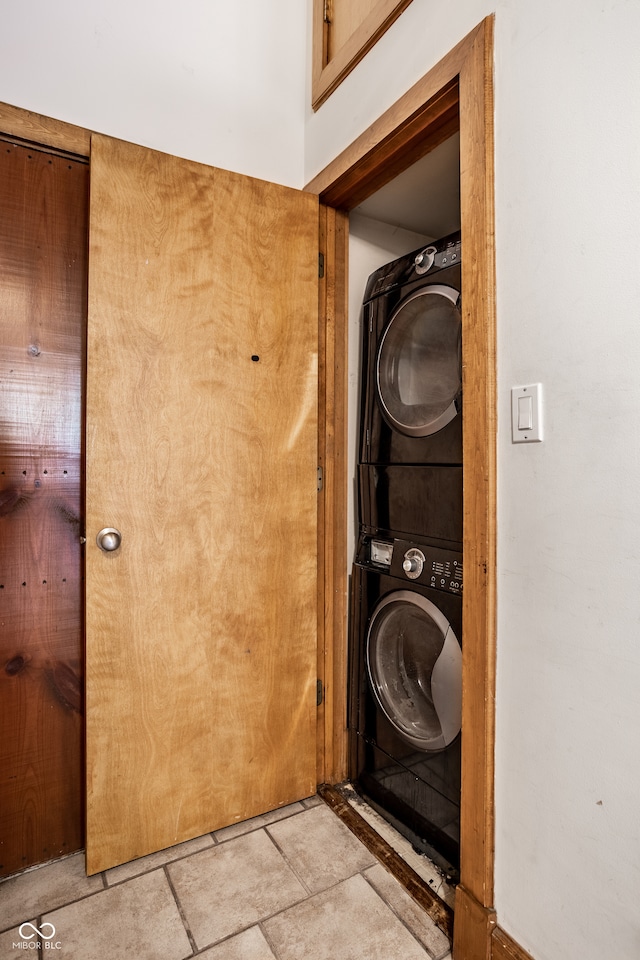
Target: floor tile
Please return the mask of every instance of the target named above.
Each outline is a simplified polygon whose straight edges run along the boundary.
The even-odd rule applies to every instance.
[[[277,960],[259,928],[255,926],[212,947],[198,955],[198,960]]]
[[[270,826],[266,829],[273,837],[289,863],[310,891],[315,894],[377,862],[367,849],[324,803],[282,822]]]
[[[185,842],[107,870],[105,876],[108,884],[112,885],[149,871],[165,864],[214,845],[214,841],[209,833],[201,837]]]
[[[314,795],[301,801],[302,805],[306,808],[310,808],[316,806],[322,805],[324,802],[318,795]]]
[[[29,941],[22,938],[20,931],[20,925],[0,935],[0,956],[2,960],[13,957],[17,958],[30,954],[37,954],[38,950],[29,950],[28,945]],[[24,930],[28,934],[32,932],[30,928]],[[14,944],[19,944],[20,946],[14,948]],[[35,925],[37,920],[30,921]]]
[[[378,864],[365,871],[364,876],[377,892],[425,947],[434,960],[442,960],[450,951],[450,944],[448,938],[435,924],[428,915],[413,899],[398,882],[382,865]]]
[[[280,960],[334,960],[347,957],[351,960],[389,960],[396,957],[405,960],[428,960],[428,954],[395,915],[361,876],[356,875],[264,922],[265,933]]]
[[[296,813],[301,812],[304,808],[301,802],[296,802],[269,812],[254,818],[234,824],[216,831],[214,835],[217,841],[222,842],[240,836],[261,828],[269,824],[286,818]]]
[[[84,853],[79,853],[63,860],[42,866],[0,883],[0,901],[2,908],[0,915],[0,929],[5,929],[80,898],[103,889],[102,875],[87,878],[85,871],[85,862]]]
[[[265,832],[261,830],[233,839],[169,865],[167,869],[193,937],[200,949],[232,935],[305,897],[307,893]]]
[[[56,940],[60,942],[62,948],[54,954],[62,960],[127,960],[182,960],[192,955],[191,947],[168,882],[163,870],[158,870],[107,890],[44,916],[42,921],[52,923],[56,929]]]

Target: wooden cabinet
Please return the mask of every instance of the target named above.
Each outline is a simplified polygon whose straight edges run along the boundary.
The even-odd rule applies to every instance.
[[[89,169],[87,163],[5,140],[0,143],[0,532],[0,846],[0,877],[79,849],[84,844],[83,739],[82,506],[82,390],[86,304],[86,255]]]

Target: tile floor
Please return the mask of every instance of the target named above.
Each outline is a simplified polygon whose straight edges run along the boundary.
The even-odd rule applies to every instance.
[[[0,882],[0,960],[21,957],[21,951],[62,960],[183,960],[195,956],[210,960],[397,960],[450,960],[448,939],[327,806],[314,797],[87,878],[81,853]]]

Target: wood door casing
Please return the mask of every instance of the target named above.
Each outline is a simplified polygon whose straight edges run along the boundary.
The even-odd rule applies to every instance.
[[[304,797],[315,790],[316,661],[317,276],[318,198],[99,136],[92,137],[87,416],[87,871],[92,873]],[[98,550],[94,537],[106,525],[122,531],[122,547],[109,555]]]
[[[83,760],[83,603],[81,530],[82,484],[82,393],[86,299],[88,168],[86,163],[4,141],[0,149],[0,683],[0,876],[78,850],[84,843]]]

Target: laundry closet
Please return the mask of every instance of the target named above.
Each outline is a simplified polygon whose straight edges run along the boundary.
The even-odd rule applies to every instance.
[[[359,794],[456,882],[459,874],[461,702],[462,688],[462,413],[459,135],[453,135],[350,213],[349,344],[350,499],[349,504],[350,630],[349,653],[349,772]]]

